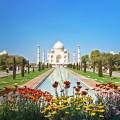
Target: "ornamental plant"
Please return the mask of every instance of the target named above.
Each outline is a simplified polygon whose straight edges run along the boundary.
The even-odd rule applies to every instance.
[[[53,97],[50,93],[46,91],[44,92],[40,90],[37,90],[28,88],[24,87],[26,88],[15,88],[17,89],[11,88],[5,88],[3,92],[4,92],[4,94],[2,104],[0,110],[0,120],[48,120],[48,118],[45,118],[43,112],[42,114],[42,109],[51,101]]]
[[[105,108],[105,112],[104,116],[106,120],[120,120],[120,90],[117,85],[110,83],[106,83],[108,84],[98,84],[96,85],[96,89],[93,90],[96,92],[97,99],[98,98],[97,102],[100,103],[104,104]]]
[[[94,101],[94,99],[90,96],[88,94],[88,89],[86,90],[82,90],[81,92],[81,88],[80,83],[77,82],[77,86],[73,88],[75,89],[75,95],[71,96],[66,95],[64,96],[60,96],[52,100],[51,104],[47,105],[43,112],[46,115],[44,116],[52,120],[78,120],[82,119],[87,120],[100,120],[104,119],[104,112],[105,112],[104,108],[104,104],[99,103],[95,104]],[[64,81],[64,84],[68,86],[71,83],[68,81]],[[64,87],[64,89],[69,88],[71,87]]]
[[[96,96],[96,99],[92,98],[89,94],[89,90],[88,88],[83,90],[81,85],[77,83],[73,88],[73,95],[71,96],[65,94],[65,90],[61,90],[63,94],[57,94],[57,96],[54,96],[49,93],[50,92],[33,89],[31,89],[26,87],[22,88],[5,88],[3,92],[3,100],[0,109],[0,120],[120,120],[120,91],[119,87],[114,84],[110,83],[106,84],[96,84],[96,86],[93,90]],[[60,82],[55,81],[52,85],[55,90],[57,90],[59,83]],[[70,85],[70,82],[66,81],[68,82],[63,82],[63,85]],[[66,88],[70,90],[70,87]],[[65,86],[64,89],[66,89]]]

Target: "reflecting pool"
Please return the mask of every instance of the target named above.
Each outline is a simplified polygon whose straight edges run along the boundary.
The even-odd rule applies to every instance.
[[[65,80],[69,80],[71,83],[70,88],[68,92],[68,93],[70,96],[73,95],[73,87],[76,86],[76,82],[81,80],[80,79],[80,78],[73,74],[68,70],[66,68],[60,67],[56,67],[54,70],[45,80],[37,89],[41,89],[41,90],[50,92],[51,94],[55,95],[55,92],[53,86],[52,88],[52,83],[53,85],[54,81],[58,81],[59,82],[58,89],[58,93],[60,94],[61,89],[65,88],[64,87],[64,84],[63,84]],[[89,88],[90,87],[86,85],[82,82],[81,81],[82,90],[86,89],[88,88],[89,90],[88,91],[89,95],[95,98],[95,96],[94,91]]]

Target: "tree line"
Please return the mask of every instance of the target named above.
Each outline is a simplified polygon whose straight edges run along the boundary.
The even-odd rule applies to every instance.
[[[120,71],[120,53],[116,54],[107,53],[105,52],[101,52],[98,50],[93,50],[90,54],[90,55],[87,54],[81,57],[81,63],[71,64],[68,65],[68,67],[73,67],[71,68],[76,69],[83,70],[85,72],[88,70],[86,69],[93,71],[93,72],[97,72],[100,77],[104,76],[103,75],[103,72],[108,72],[110,77],[112,77],[112,71],[115,70]]]
[[[13,71],[13,79],[16,79],[16,73],[17,69],[21,71],[21,75],[23,78],[26,72],[29,74],[30,73],[30,69],[32,69],[33,72],[36,70],[40,71],[44,69],[46,66],[47,68],[52,66],[48,64],[46,65],[40,62],[39,63],[37,66],[35,63],[30,64],[29,62],[30,61],[21,56],[15,56],[7,55],[3,55],[1,56],[0,57],[0,64],[1,70],[6,70],[6,72],[10,72],[8,71],[11,70]]]

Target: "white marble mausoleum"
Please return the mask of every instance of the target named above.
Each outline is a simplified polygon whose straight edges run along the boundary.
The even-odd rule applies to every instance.
[[[63,66],[67,66],[65,65],[69,64],[69,52],[66,48],[65,50],[63,43],[61,41],[57,41],[54,45],[53,50],[52,48],[49,52],[48,50],[47,61],[47,62],[53,66],[62,65]]]

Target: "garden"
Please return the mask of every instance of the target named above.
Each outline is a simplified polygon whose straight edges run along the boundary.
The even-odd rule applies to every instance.
[[[26,88],[28,87],[18,88],[17,86],[14,88],[10,88],[6,87],[1,93],[1,97],[0,114],[0,120],[120,120],[120,90],[118,86],[114,84],[110,83],[104,84],[96,84],[96,86],[93,90],[96,96],[96,98],[92,98],[89,94],[89,89],[82,90],[81,82],[77,82],[75,87],[71,88],[71,84],[70,81],[64,81],[64,89],[61,89],[60,94],[58,94],[58,90],[59,82],[55,81],[52,85],[53,89],[55,89],[55,96],[53,96],[50,92],[46,91],[41,91],[41,90]],[[69,97],[69,91],[72,89],[73,91],[73,95]]]

